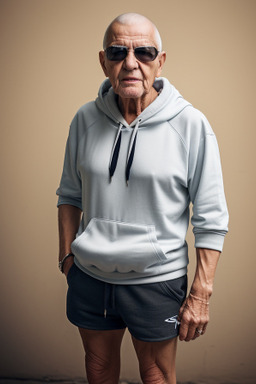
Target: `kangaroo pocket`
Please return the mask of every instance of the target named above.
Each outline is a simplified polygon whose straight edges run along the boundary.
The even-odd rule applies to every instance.
[[[158,244],[154,225],[149,225],[133,224],[97,218],[92,218],[84,232],[76,238],[72,244],[72,250],[81,265],[85,267],[95,267],[104,272],[114,272],[127,273],[132,271],[139,272],[146,272],[151,267],[161,263],[166,259],[165,255]]]

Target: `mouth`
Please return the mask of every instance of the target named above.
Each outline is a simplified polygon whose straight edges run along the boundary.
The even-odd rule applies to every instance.
[[[121,80],[121,81],[127,84],[132,84],[137,83],[141,81],[139,78],[133,77],[126,77]]]

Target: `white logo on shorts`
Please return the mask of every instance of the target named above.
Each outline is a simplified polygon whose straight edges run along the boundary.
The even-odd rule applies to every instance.
[[[178,315],[174,315],[176,316],[173,316],[169,318],[166,319],[165,322],[172,323],[176,324],[175,325],[175,330],[179,324],[180,326],[180,322],[178,320]]]

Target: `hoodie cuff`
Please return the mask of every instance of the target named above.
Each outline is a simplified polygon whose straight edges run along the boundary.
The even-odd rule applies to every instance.
[[[211,249],[216,250],[222,252],[224,243],[224,239],[226,232],[221,233],[205,232],[203,233],[196,233],[195,236],[195,248],[200,248]]]
[[[82,211],[82,203],[80,198],[76,198],[59,195],[58,201],[57,203],[57,207],[64,204],[71,205],[77,207]]]

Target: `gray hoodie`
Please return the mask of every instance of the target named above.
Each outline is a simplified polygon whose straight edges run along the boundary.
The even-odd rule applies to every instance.
[[[130,125],[125,121],[118,108],[115,94],[108,79],[101,85],[97,99],[81,107],[72,121],[67,143],[62,178],[57,192],[59,196],[58,205],[69,204],[82,208],[83,214],[78,234],[72,245],[76,265],[89,275],[107,282],[121,284],[138,284],[168,280],[183,276],[187,271],[188,257],[187,244],[185,239],[189,222],[189,205],[193,203],[193,214],[191,220],[195,237],[195,247],[214,249],[221,251],[228,224],[228,215],[223,186],[219,152],[216,138],[207,120],[203,114],[191,106],[165,78],[157,78],[154,85],[159,95]]]

